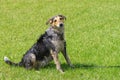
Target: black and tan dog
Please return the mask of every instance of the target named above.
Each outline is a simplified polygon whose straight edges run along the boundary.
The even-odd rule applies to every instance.
[[[64,36],[64,22],[66,18],[66,17],[62,15],[58,15],[56,16],[55,16],[49,19],[46,23],[47,25],[49,24],[50,26],[45,32],[43,35],[41,35],[37,42],[29,49],[23,57],[21,61],[22,62],[16,63],[14,63],[10,61],[7,57],[4,57],[4,61],[9,64],[12,65],[24,66],[25,68],[29,69],[33,68],[37,68],[42,67],[46,65],[51,61],[54,60],[54,61],[56,65],[57,70],[60,70],[58,71],[63,72],[63,70],[62,70],[60,62],[58,58],[58,53],[61,52],[62,52],[63,55],[66,60],[66,61],[72,68],[72,65],[66,51],[66,42]]]

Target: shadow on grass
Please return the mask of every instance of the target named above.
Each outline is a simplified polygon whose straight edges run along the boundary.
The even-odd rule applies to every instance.
[[[72,69],[76,69],[80,68],[78,69],[84,68],[85,69],[89,69],[102,68],[120,68],[119,64],[118,66],[103,66],[91,64],[84,64],[76,63],[72,65],[74,65],[74,68]],[[68,65],[64,63],[65,64],[61,64],[62,68],[67,70],[68,69],[72,68],[68,66],[70,65]],[[50,64],[45,67],[46,68],[55,68],[55,64],[53,63]]]
[[[83,68],[87,69],[92,68],[120,68],[119,64],[118,66],[104,66],[91,64],[83,64],[77,63],[73,65],[76,67],[74,68]]]

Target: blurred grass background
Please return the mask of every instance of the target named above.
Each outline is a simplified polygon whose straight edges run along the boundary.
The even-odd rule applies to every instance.
[[[38,80],[38,79],[43,80],[78,80],[119,80],[120,73],[119,69],[120,63],[120,57],[119,59],[120,53],[120,1],[118,0],[78,0],[72,1],[74,0],[43,0],[45,1],[39,0],[1,0],[0,3],[0,79],[3,80]],[[11,60],[15,62],[19,62],[21,59],[24,53],[33,45],[41,34],[49,27],[45,25],[45,24],[48,19],[53,16],[58,14],[62,14],[64,15],[68,18],[67,19],[65,23],[65,32],[67,43],[67,47],[68,53],[72,62],[75,66],[74,70],[68,67],[62,55],[60,53],[60,59],[62,66],[65,71],[65,74],[62,74],[57,71],[56,72],[55,66],[53,62],[51,63],[46,67],[38,71],[32,70],[28,71],[23,68],[10,67],[4,63],[3,58],[4,56],[8,56]]]

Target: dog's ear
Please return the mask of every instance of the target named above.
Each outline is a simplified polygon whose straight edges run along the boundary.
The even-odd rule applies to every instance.
[[[63,18],[65,21],[66,19],[66,17],[62,15],[57,15]]]
[[[51,24],[52,24],[53,20],[53,18],[49,19],[46,23],[46,25]]]

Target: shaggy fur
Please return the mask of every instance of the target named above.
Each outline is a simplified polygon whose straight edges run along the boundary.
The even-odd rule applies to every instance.
[[[19,63],[15,63],[11,61],[6,57],[4,57],[4,60],[7,64],[17,66],[21,66],[22,68],[22,66],[26,68],[26,69],[30,69],[34,68],[38,69],[39,67],[43,67],[49,63],[52,59],[51,55],[50,54],[50,49],[49,51],[50,47],[52,50],[52,47],[49,41],[47,41],[48,36],[46,33],[40,36],[40,37],[34,45],[24,54],[22,59]]]
[[[47,34],[53,38],[49,41],[54,45],[55,50],[51,49],[50,48],[50,52],[53,58],[54,62],[56,65],[57,70],[58,70],[63,73],[63,68],[62,70],[61,65],[58,57],[58,53],[62,52],[63,55],[66,61],[69,65],[69,66],[73,67],[67,53],[66,48],[66,43],[64,35],[64,22],[66,19],[66,17],[62,15],[59,15],[55,16],[49,19],[46,24],[49,24],[50,25],[50,29],[49,27],[47,31],[45,32],[49,33]]]
[[[58,53],[61,52],[62,52],[63,55],[66,61],[69,65],[69,66],[73,67],[69,58],[67,54],[66,47],[66,43],[64,35],[64,22],[66,19],[66,17],[62,15],[59,15],[55,16],[49,19],[46,23],[47,25],[49,24],[50,26],[45,32],[43,35],[41,35],[37,42],[26,52],[21,61],[22,62],[16,63],[14,63],[10,61],[6,56],[4,59],[4,60],[7,64],[19,66],[23,66],[28,69],[35,68],[43,67],[43,66],[47,65],[50,61],[54,60],[54,61],[56,65],[57,70],[58,70],[63,73],[63,70],[62,70],[60,62],[58,58]]]

